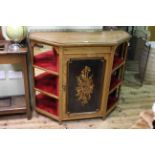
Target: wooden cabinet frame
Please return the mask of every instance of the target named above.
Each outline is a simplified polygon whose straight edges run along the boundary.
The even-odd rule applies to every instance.
[[[115,52],[117,47],[122,44],[127,43],[130,37],[126,32],[120,31],[115,32],[83,33],[75,32],[38,32],[30,34],[30,41],[31,57],[32,63],[34,58],[33,49],[34,45],[39,44],[43,44],[52,46],[56,51],[58,55],[58,59],[59,63],[58,72],[49,71],[44,68],[41,69],[50,73],[58,77],[58,85],[59,95],[57,99],[59,104],[58,107],[58,116],[56,116],[38,108],[35,105],[35,110],[41,114],[42,114],[59,121],[68,120],[80,119],[100,117],[103,118],[117,105],[115,103],[107,112],[107,107],[110,88],[111,78],[112,73],[114,72],[113,65]],[[106,62],[105,68],[105,72],[102,85],[102,95],[100,107],[98,111],[77,113],[68,113],[67,108],[67,94],[68,74],[68,62],[71,60],[88,60],[88,59],[92,60],[97,59],[104,59]],[[125,51],[124,56],[122,63],[115,68],[115,71],[121,67],[123,67],[121,74],[123,78],[124,66],[126,57],[127,47],[128,46],[124,46]],[[34,68],[39,67],[32,65],[33,71],[34,72]],[[33,75],[34,78],[34,73]],[[49,94],[44,94],[47,95]],[[35,95],[34,98],[35,100]]]

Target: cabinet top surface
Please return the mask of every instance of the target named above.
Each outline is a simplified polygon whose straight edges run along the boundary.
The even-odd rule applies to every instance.
[[[101,32],[35,32],[30,34],[29,38],[33,40],[49,44],[57,46],[78,46],[89,45],[87,46],[96,45],[116,45],[125,41],[129,40],[130,36],[127,32],[123,31],[103,31]]]

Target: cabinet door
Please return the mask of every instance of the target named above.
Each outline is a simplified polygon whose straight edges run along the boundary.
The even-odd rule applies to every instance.
[[[81,52],[79,49],[79,53],[74,53],[72,54],[68,52],[68,53],[64,55],[63,60],[63,92],[62,99],[63,105],[62,103],[63,116],[64,120],[71,119],[91,118],[94,117],[102,117],[106,108],[107,99],[110,82],[110,77],[112,66],[112,60],[111,62],[112,55],[109,49],[109,52],[102,53],[103,49],[99,54],[99,51],[96,55],[95,53],[88,54],[88,52]]]
[[[102,58],[86,59],[86,58],[82,60],[80,59],[70,59],[67,63],[67,78],[68,76],[67,85],[67,108],[67,113],[78,113],[91,112],[95,112],[99,110],[101,101],[102,94],[103,78],[104,78],[106,61]]]

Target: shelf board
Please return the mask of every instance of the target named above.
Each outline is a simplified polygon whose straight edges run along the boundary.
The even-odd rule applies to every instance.
[[[119,101],[115,102],[108,110],[107,108],[106,115],[107,115],[117,106],[117,102]]]
[[[55,95],[42,90],[37,88],[34,88],[34,90],[39,92],[50,97],[54,98],[55,99],[59,99],[59,97]]]
[[[53,75],[59,76],[59,73],[45,68],[35,65],[33,65],[33,67],[38,69],[43,70]]]
[[[123,83],[123,80],[118,80],[117,84],[111,88],[110,89],[109,94],[110,94],[116,89]]]
[[[25,101],[25,97],[23,96],[15,96],[17,97],[12,97],[12,104],[9,106],[4,106],[2,107],[1,105],[0,110],[0,115],[9,114],[24,113],[26,113],[27,110]],[[0,100],[0,102],[3,102],[3,100]]]
[[[44,110],[40,108],[36,107],[36,109],[35,107],[36,111],[44,115],[56,120],[59,120],[59,117],[55,115]]]
[[[4,108],[0,110],[0,115],[5,115],[12,114],[25,113],[26,113],[27,109],[26,111],[26,107],[17,107],[19,108],[15,107],[17,108]]]

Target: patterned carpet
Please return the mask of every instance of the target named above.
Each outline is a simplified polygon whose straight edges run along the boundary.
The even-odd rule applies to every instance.
[[[0,117],[0,128],[5,128],[26,129],[127,129],[132,127],[132,126],[137,120],[139,116],[140,112],[151,108],[152,104],[155,100],[155,86],[151,85],[146,85],[145,83],[142,87],[136,78],[135,74],[131,72],[127,72],[126,75],[124,84],[121,91],[121,97],[119,101],[119,105],[117,107],[105,120],[99,119],[90,119],[75,121],[71,121],[63,122],[61,125],[57,122],[53,120],[38,114],[34,113],[33,112],[33,117],[31,120],[27,120],[25,115],[3,116]]]

